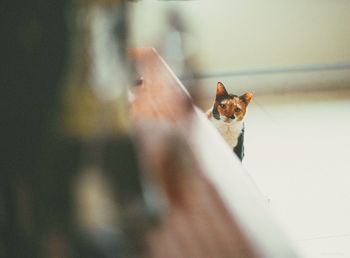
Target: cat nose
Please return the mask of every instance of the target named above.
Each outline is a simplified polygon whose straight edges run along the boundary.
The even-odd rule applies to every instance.
[[[229,117],[232,119],[235,119],[235,116],[233,115]]]

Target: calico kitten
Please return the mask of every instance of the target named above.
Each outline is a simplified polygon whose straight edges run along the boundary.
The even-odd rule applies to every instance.
[[[248,92],[240,96],[232,94],[228,94],[226,90],[224,85],[220,82],[217,83],[216,97],[212,108],[207,111],[207,116],[217,129],[241,161],[244,156],[244,148],[243,144],[244,138],[244,116],[245,116],[247,107],[253,95],[252,93]]]

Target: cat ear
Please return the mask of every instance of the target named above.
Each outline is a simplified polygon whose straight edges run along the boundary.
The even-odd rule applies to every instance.
[[[217,85],[216,96],[227,96],[228,94],[226,90],[224,85],[220,82],[218,82]]]
[[[248,92],[239,97],[240,99],[248,105],[250,102],[253,96],[254,95],[250,92]]]

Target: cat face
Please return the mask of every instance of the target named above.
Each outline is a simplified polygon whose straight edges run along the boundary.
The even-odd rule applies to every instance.
[[[249,92],[246,93],[241,96],[239,96],[232,94],[228,94],[224,86],[221,82],[217,82],[217,88],[215,101],[212,113],[217,120],[221,120],[227,123],[230,123],[234,121],[242,121],[245,115],[247,107],[252,98],[253,94]]]

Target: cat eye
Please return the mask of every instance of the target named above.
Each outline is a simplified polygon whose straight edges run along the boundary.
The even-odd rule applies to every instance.
[[[224,104],[220,104],[221,109],[222,108],[225,108],[226,105]]]
[[[233,110],[236,112],[240,112],[241,110],[241,109],[237,107]]]

